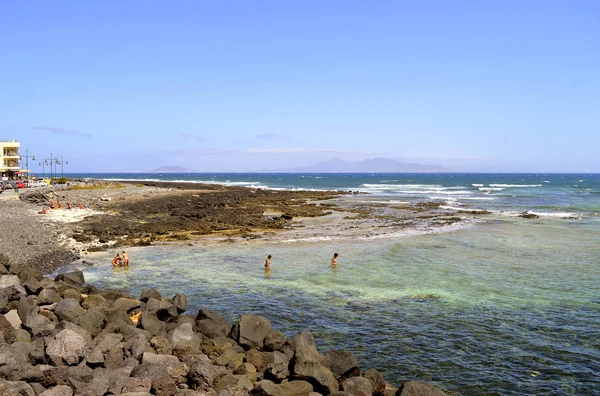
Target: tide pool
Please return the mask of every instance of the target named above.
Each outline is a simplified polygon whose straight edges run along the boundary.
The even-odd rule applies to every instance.
[[[247,312],[270,318],[275,328],[290,336],[303,329],[311,330],[321,353],[331,349],[345,349],[355,353],[363,370],[374,367],[384,372],[387,380],[396,385],[407,379],[419,379],[432,382],[446,390],[463,394],[600,394],[600,246],[600,225],[597,219],[526,219],[499,216],[487,218],[474,226],[452,232],[366,240],[274,243],[260,242],[203,246],[162,246],[127,249],[132,261],[130,270],[114,269],[109,265],[114,252],[90,254],[86,259],[96,265],[83,268],[87,281],[100,287],[125,289],[136,296],[145,288],[155,287],[167,297],[183,291],[188,297],[190,313],[194,314],[201,308],[213,309],[232,322]],[[271,275],[267,278],[262,267],[267,254],[273,254]],[[337,267],[334,271],[329,263],[334,251],[340,254]]]

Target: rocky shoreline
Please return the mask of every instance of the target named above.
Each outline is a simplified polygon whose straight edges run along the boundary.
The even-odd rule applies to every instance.
[[[0,256],[0,394],[34,396],[107,395],[212,395],[227,396],[244,395],[295,396],[340,395],[420,395],[441,396],[447,394],[432,385],[418,381],[406,381],[397,388],[387,382],[375,368],[361,369],[352,353],[333,349],[323,355],[317,351],[311,332],[306,330],[288,338],[272,327],[267,317],[243,315],[232,326],[215,312],[203,308],[196,313],[187,312],[187,297],[181,293],[169,298],[155,289],[144,290],[138,298],[113,290],[100,290],[86,283],[80,270],[61,274],[52,279],[43,276],[41,271],[25,264],[10,263],[4,256]]]
[[[50,279],[43,276],[93,251],[104,250],[117,246],[142,246],[159,243],[249,243],[318,237],[356,238],[422,227],[444,227],[467,219],[440,209],[436,202],[427,202],[396,206],[349,199],[353,195],[342,192],[275,191],[212,185],[161,183],[119,183],[98,181],[90,185],[22,192],[19,200],[0,202],[4,218],[0,246],[0,394],[53,395],[155,394],[160,395],[328,395],[446,395],[443,391],[420,381],[395,382],[396,388],[385,381],[375,368],[361,369],[351,352],[330,351],[323,355],[317,351],[310,332],[306,330],[289,338],[272,327],[268,318],[244,314],[235,324],[229,324],[217,313],[203,309],[192,315],[186,311],[187,299],[182,293],[170,298],[153,289],[144,291],[138,299],[116,290],[100,290],[85,284],[82,272],[76,271]],[[50,210],[48,215],[39,212],[51,200],[71,203],[74,209]]]
[[[145,246],[160,243],[223,243],[284,240],[291,239],[372,237],[410,230],[433,229],[460,223],[482,213],[462,213],[460,217],[452,212],[441,210],[437,202],[425,202],[402,205],[389,205],[365,202],[349,192],[280,191],[190,183],[145,182],[141,183],[96,181],[90,184],[68,186],[63,188],[23,190],[18,200],[0,200],[3,219],[0,235],[0,250],[11,262],[26,263],[48,274],[84,256],[87,251],[103,251],[114,247]],[[73,210],[48,210],[48,214],[38,213],[52,201],[72,204]],[[76,209],[80,203],[85,209]]]

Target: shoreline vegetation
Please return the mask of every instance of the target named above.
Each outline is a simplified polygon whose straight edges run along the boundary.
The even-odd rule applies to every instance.
[[[93,181],[90,185],[75,183],[64,188],[23,191],[18,201],[3,201],[5,217],[0,244],[0,273],[0,331],[4,337],[3,355],[8,360],[0,365],[0,388],[33,395],[52,388],[51,394],[93,394],[141,392],[163,395],[186,394],[218,394],[303,395],[315,391],[321,394],[357,394],[444,395],[442,391],[426,383],[409,381],[396,388],[386,383],[376,369],[361,371],[351,353],[331,350],[324,356],[316,351],[310,332],[306,331],[289,338],[272,329],[268,319],[245,314],[232,327],[213,311],[201,310],[196,316],[185,316],[187,297],[179,294],[172,298],[161,296],[157,290],[144,291],[139,299],[114,290],[101,291],[85,283],[81,272],[59,275],[53,280],[42,276],[81,258],[88,252],[128,246],[147,246],[160,243],[213,244],[278,242],[291,239],[384,237],[401,231],[434,229],[459,224],[486,213],[466,211],[459,216],[443,209],[435,202],[388,204],[352,199],[360,195],[350,191],[284,191],[190,183]],[[46,215],[39,212],[53,200],[71,204],[74,209],[50,209]]]

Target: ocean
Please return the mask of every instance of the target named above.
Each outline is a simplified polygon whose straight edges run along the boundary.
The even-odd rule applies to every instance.
[[[397,385],[408,379],[424,380],[457,395],[600,395],[600,174],[158,174],[140,174],[71,174],[67,176],[122,180],[186,181],[261,188],[353,191],[367,193],[347,196],[352,200],[394,205],[404,202],[437,201],[450,211],[485,210],[493,213],[455,227],[357,238],[324,238],[222,245],[160,246],[127,249],[132,260],[130,271],[114,270],[107,263],[114,252],[94,253],[88,260],[99,264],[83,268],[87,281],[102,287],[123,288],[136,295],[145,288],[156,287],[165,295],[186,293],[192,313],[203,307],[215,310],[232,322],[247,312],[264,316],[288,336],[307,328],[313,332],[319,350],[342,349],[354,352],[363,370],[373,367],[383,372],[388,382]],[[266,254],[273,254],[271,275],[267,278],[262,269]],[[337,268],[333,271],[329,262],[334,251],[340,254]],[[525,212],[539,216],[530,220],[518,216]]]

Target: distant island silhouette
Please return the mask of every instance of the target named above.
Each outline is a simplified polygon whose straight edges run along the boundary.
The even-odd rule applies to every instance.
[[[379,157],[377,158],[367,159],[359,161],[347,161],[340,159],[334,159],[317,163],[310,166],[287,169],[282,169],[277,171],[284,172],[298,172],[321,173],[413,173],[448,172],[448,170],[440,166],[437,167],[433,166],[402,162],[387,158]]]

